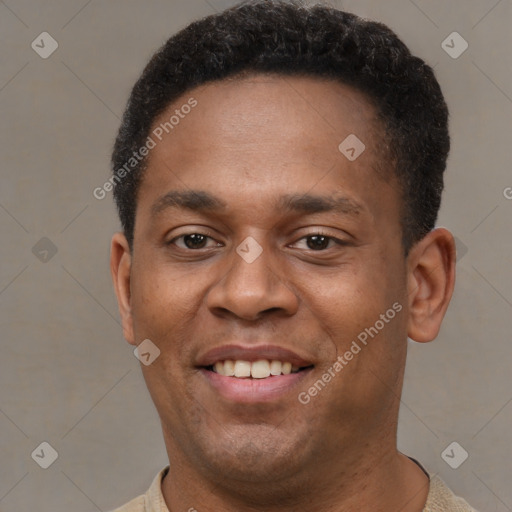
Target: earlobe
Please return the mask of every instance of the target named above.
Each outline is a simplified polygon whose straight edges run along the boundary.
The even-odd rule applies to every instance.
[[[408,258],[408,278],[409,310],[408,337],[419,342],[429,342],[436,338],[452,295],[455,281],[455,243],[452,234],[444,228],[436,228],[429,233],[412,248]]]
[[[111,244],[110,265],[111,273],[116,294],[123,328],[123,333],[125,338],[130,344],[135,345],[135,339],[133,329],[133,320],[131,310],[130,272],[131,270],[131,252],[126,238],[123,233],[116,233],[112,238]]]

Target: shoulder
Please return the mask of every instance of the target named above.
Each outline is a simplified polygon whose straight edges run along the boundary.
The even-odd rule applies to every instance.
[[[463,499],[455,495],[447,486],[441,478],[435,475],[430,478],[430,487],[426,503],[423,512],[478,512],[473,508]]]
[[[161,483],[163,478],[169,470],[169,466],[167,466],[159,472],[154,478],[148,491],[144,494],[138,496],[122,506],[110,512],[169,512],[164,501],[161,489]]]
[[[124,505],[110,512],[145,512],[145,495],[140,495]]]

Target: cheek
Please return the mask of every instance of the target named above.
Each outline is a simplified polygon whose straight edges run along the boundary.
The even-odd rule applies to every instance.
[[[196,312],[198,305],[198,298],[201,291],[201,282],[197,277],[197,273],[181,271],[177,273],[165,265],[154,266],[138,269],[133,273],[131,290],[132,294],[132,312],[134,320],[134,328],[149,338],[151,334],[156,337],[169,337],[170,329],[176,332],[183,323],[184,318]]]
[[[297,285],[302,292],[305,305],[316,318],[319,324],[334,330],[342,339],[355,333],[373,323],[396,301],[401,297],[400,291],[401,287],[400,281],[388,267],[384,259],[376,259],[370,260],[361,256],[335,272],[329,273],[317,273],[315,277],[311,274],[305,277],[297,272],[296,279]]]
[[[383,380],[393,386],[398,371],[403,361],[404,343],[406,329],[404,299],[404,279],[395,263],[395,271],[390,257],[381,256],[373,258],[359,258],[351,265],[328,278],[315,279],[315,286],[311,286],[311,280],[307,294],[307,313],[329,341],[329,346],[325,345],[325,372],[341,356],[347,353],[349,361],[341,373],[346,377],[337,381],[336,387],[345,401],[347,396],[342,390],[354,397],[369,394],[378,394]],[[304,287],[308,283],[304,279]]]
[[[178,417],[186,410],[192,411],[196,407],[190,397],[189,384],[192,370],[186,365],[190,358],[188,352],[190,344],[190,324],[187,319],[196,316],[198,305],[197,277],[181,272],[178,279],[168,265],[156,264],[136,269],[132,283],[132,311],[135,334],[139,342],[149,337],[160,349],[160,355],[150,366],[142,366],[145,381],[158,411],[170,418]]]

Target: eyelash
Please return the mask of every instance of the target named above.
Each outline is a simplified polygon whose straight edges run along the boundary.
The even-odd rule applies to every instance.
[[[329,239],[329,241],[334,241],[335,244],[342,246],[348,245],[349,244],[345,241],[332,236],[326,233],[321,230],[312,233],[301,237],[298,241],[311,237],[316,236],[320,236],[325,237]],[[214,240],[212,233],[204,233],[196,231],[186,233],[174,238],[167,243],[167,245],[174,244],[175,241],[183,238],[190,235],[201,235]],[[191,251],[198,252],[206,248],[195,249],[185,248],[180,247],[178,248],[187,251]],[[316,251],[312,249],[307,249],[308,251],[315,252],[323,252],[327,251],[330,248],[321,249]]]

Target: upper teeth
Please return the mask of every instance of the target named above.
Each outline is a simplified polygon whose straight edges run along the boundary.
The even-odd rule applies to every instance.
[[[241,360],[231,360],[219,361],[215,363],[214,368],[215,372],[221,375],[241,378],[245,377],[262,378],[266,378],[271,375],[275,376],[283,374],[285,375],[299,370],[299,367],[294,366],[289,362],[283,362],[276,360],[270,360],[263,359],[252,362]]]

